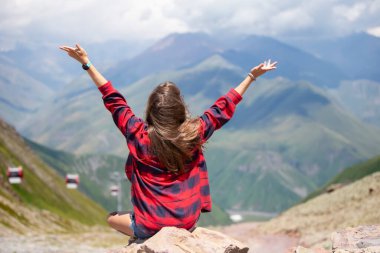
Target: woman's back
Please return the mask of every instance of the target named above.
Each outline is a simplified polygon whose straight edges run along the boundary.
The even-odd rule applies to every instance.
[[[201,212],[210,212],[212,207],[207,168],[203,153],[200,147],[194,150],[188,163],[184,164],[184,169],[181,173],[169,170],[163,166],[158,157],[151,149],[151,140],[148,132],[149,126],[144,120],[135,116],[122,95],[109,83],[99,88],[102,93],[105,106],[111,113],[116,124],[126,138],[127,144],[130,151],[125,168],[127,176],[132,185],[131,192],[137,227],[146,233],[153,234],[164,226],[174,226],[189,229],[195,224]],[[205,143],[215,131],[225,124],[233,115],[236,106],[243,98],[232,88],[226,95],[222,96],[207,110],[198,118],[199,122],[197,131],[199,135],[201,144]]]

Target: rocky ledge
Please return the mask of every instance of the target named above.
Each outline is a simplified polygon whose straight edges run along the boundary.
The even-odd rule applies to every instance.
[[[144,252],[155,253],[220,253],[245,253],[249,251],[248,247],[238,241],[227,236],[222,233],[199,227],[197,227],[192,233],[186,230],[173,227],[164,227],[154,236],[146,240],[137,240],[133,242],[121,249],[112,250],[107,253],[140,253]]]
[[[289,251],[289,253],[349,253],[380,253],[380,225],[368,225],[366,226],[362,226],[351,228],[351,227],[340,230],[336,232],[332,233],[331,237],[332,243],[332,249],[328,251],[324,249],[309,249],[299,246]]]
[[[331,237],[332,241],[332,249],[334,253],[376,253],[380,252],[380,225],[372,225],[368,226],[361,226],[353,228],[348,228],[333,233]]]

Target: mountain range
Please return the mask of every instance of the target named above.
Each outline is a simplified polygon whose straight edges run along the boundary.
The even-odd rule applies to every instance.
[[[125,96],[137,115],[143,117],[146,100],[151,90],[159,83],[170,80],[178,84],[193,115],[200,115],[220,96],[239,83],[253,65],[269,58],[280,61],[277,70],[259,78],[245,95],[232,120],[210,140],[206,148],[206,157],[209,169],[212,195],[216,203],[225,209],[279,212],[291,206],[315,189],[321,186],[345,167],[355,162],[363,160],[380,153],[380,130],[376,127],[379,110],[372,108],[369,119],[357,116],[378,103],[372,91],[377,90],[378,74],[371,70],[350,74],[353,65],[341,64],[340,57],[351,48],[344,47],[336,54],[321,53],[325,47],[297,47],[268,37],[250,36],[227,45],[219,40],[204,34],[172,34],[159,41],[143,52],[129,59],[122,60],[104,73]],[[103,107],[100,94],[87,77],[83,74],[58,91],[33,114],[33,118],[16,123],[22,134],[35,141],[55,148],[78,154],[97,153],[127,156],[125,142],[114,126],[110,115]],[[370,42],[376,52],[380,47],[377,38],[356,34],[364,39],[341,38],[340,43],[353,41],[358,48]],[[371,83],[373,89],[364,89],[363,96],[358,99],[345,96],[353,90],[346,83]],[[358,62],[376,63],[376,59],[364,52]],[[361,55],[347,53],[347,61],[352,62]],[[355,105],[356,101],[367,101],[365,105]],[[333,47],[339,45],[333,43],[326,46]],[[369,103],[366,98],[373,96]]]

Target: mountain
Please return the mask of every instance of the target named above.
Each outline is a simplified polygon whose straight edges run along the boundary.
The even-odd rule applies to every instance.
[[[53,92],[49,87],[30,76],[11,64],[0,62],[0,116],[19,128],[25,122],[27,118],[32,117],[47,101],[53,94]]]
[[[206,153],[210,174],[212,193],[216,203],[225,209],[230,209],[271,212],[278,212],[288,208],[322,185],[346,166],[361,160],[366,159],[380,152],[380,133],[377,128],[364,124],[342,108],[323,90],[305,81],[294,82],[284,78],[266,79],[261,77],[246,94],[234,117],[210,142]],[[127,152],[125,142],[114,125],[110,115],[103,107],[100,94],[88,79],[81,78],[67,86],[65,90],[32,121],[27,124],[36,127],[22,129],[28,136],[37,141],[49,146],[82,154],[92,152],[119,154],[125,156]],[[242,80],[244,73],[240,67],[233,64],[219,54],[215,54],[196,65],[178,70],[153,74],[121,89],[136,115],[143,117],[145,102],[151,90],[162,80],[172,80],[178,84],[194,115],[200,115],[220,96]]]
[[[37,142],[57,150],[64,150],[71,153],[82,154],[98,152],[125,156],[127,150],[124,139],[115,126],[109,113],[105,108],[101,99],[101,94],[85,75],[75,81],[70,83],[52,100],[48,103],[32,118],[24,124],[22,131],[25,136]]]
[[[7,63],[0,63],[0,117],[5,118],[10,122],[18,127],[20,127],[22,123],[27,118],[34,114],[49,98],[54,93],[49,87],[30,76],[11,64]]]
[[[222,44],[205,33],[189,33],[179,34],[175,33],[167,36],[156,43],[141,53],[131,59],[119,62],[118,65],[106,72],[106,75],[118,85],[130,84],[148,75],[156,74],[163,71],[175,70],[192,65],[210,56],[216,52],[223,50]]]
[[[26,75],[31,77],[41,83],[43,83],[51,90],[55,91],[60,89],[63,84],[75,77],[72,73],[80,74],[80,65],[76,64],[66,64],[66,57],[58,48],[59,45],[45,44],[34,45],[25,43],[19,43],[12,49],[0,52],[0,64],[14,67]]]
[[[30,148],[13,128],[2,120],[0,120],[0,212],[0,234],[19,233],[28,233],[32,231],[49,232],[82,231],[86,229],[86,227],[96,225],[105,225],[105,218],[106,213],[104,209],[77,190],[70,190],[66,189],[64,178],[59,176],[56,172],[42,161]],[[7,166],[23,166],[24,179],[22,183],[18,185],[13,185],[9,184],[6,176]]]
[[[68,173],[74,173],[80,175],[80,181],[79,190],[83,192],[93,200],[98,203],[109,212],[117,210],[117,198],[110,195],[110,187],[117,184],[115,177],[122,178],[120,183],[122,196],[120,200],[122,210],[132,210],[133,208],[130,199],[130,183],[125,176],[124,171],[125,160],[119,157],[105,154],[101,155],[97,154],[76,155],[66,152],[54,150],[26,139],[26,143],[42,158],[44,162],[53,168],[63,177]],[[226,212],[217,205],[213,205],[213,212],[202,214],[198,224],[202,226],[217,225],[226,225],[231,223],[229,216]]]
[[[380,61],[378,55],[380,55],[380,38],[364,33],[355,33],[347,36],[335,38],[315,40],[310,38],[301,42],[293,41],[295,45],[323,60],[327,61],[333,64],[343,71],[347,78],[346,80],[350,80],[365,79],[380,82],[380,75],[378,68]]]
[[[198,64],[214,54],[219,54],[233,64],[238,66],[247,72],[254,66],[252,64],[258,63],[268,59],[278,60],[280,68],[272,75],[285,77],[294,80],[306,80],[320,86],[335,87],[338,82],[347,78],[345,73],[338,67],[330,62],[319,58],[307,52],[272,38],[261,36],[249,36],[242,39],[237,39],[232,43],[225,43],[206,34],[200,33],[186,33],[184,34],[172,34],[160,40],[152,46],[135,57],[121,62],[115,67],[106,72],[107,76],[119,84],[129,84],[149,75],[165,71],[177,70]]]
[[[67,83],[74,79],[83,72],[80,64],[67,57],[67,55],[58,47],[65,43],[64,41],[58,42],[50,41],[46,43],[33,44],[26,42],[19,42],[12,48],[0,52],[0,64],[14,67],[23,73],[44,84],[54,91],[58,91]],[[128,59],[142,51],[147,46],[146,42],[137,44],[132,42],[114,40],[110,40],[100,43],[89,43],[78,41],[69,42],[68,46],[74,46],[75,42],[81,44],[91,56],[92,61],[99,66],[99,69],[103,71],[115,65],[120,61]]]
[[[252,95],[246,95],[237,109],[234,117],[210,142],[206,157],[211,166],[210,173],[215,200],[225,208],[232,208],[243,210],[277,212],[288,208],[306,196],[310,191],[322,185],[347,166],[375,155],[379,152],[379,129],[361,122],[345,111],[323,91],[307,83],[296,83],[283,79],[275,79],[256,84]],[[225,190],[227,184],[229,191]]]
[[[342,106],[353,113],[357,117],[364,121],[372,124],[376,126],[380,127],[380,82],[371,81],[371,80],[362,79],[360,80],[349,80],[341,82],[338,87],[332,89],[328,89],[328,92],[338,100]]]
[[[341,105],[363,121],[370,123],[379,127],[380,125],[380,73],[378,69],[380,62],[378,55],[380,54],[380,38],[364,33],[357,33],[346,36],[333,39],[314,40],[308,39],[301,43],[294,42],[297,46],[321,59],[337,66],[344,73],[345,78],[336,83],[336,87],[330,87],[329,91],[333,96],[337,98]]]
[[[239,66],[247,72],[252,68],[254,64],[270,59],[274,61],[278,61],[278,69],[271,75],[276,76],[281,76],[295,81],[304,80],[311,82],[316,85],[322,87],[335,87],[339,82],[339,81],[347,78],[345,73],[337,66],[324,59],[317,58],[312,54],[295,47],[271,38],[262,36],[252,36],[247,37],[241,41],[233,48],[226,50],[222,53],[223,57],[232,63]]]

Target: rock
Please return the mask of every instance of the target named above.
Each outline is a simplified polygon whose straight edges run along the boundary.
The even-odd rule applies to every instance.
[[[248,252],[249,248],[240,242],[227,236],[222,233],[199,227],[197,227],[192,233],[186,230],[173,227],[164,227],[154,236],[144,241],[142,240],[138,240],[121,249],[109,251],[108,253],[140,253],[144,252],[155,253],[223,253],[221,252],[229,253],[244,253]]]
[[[369,253],[380,252],[380,225],[371,225],[367,226],[361,226],[353,228],[347,228],[333,233],[331,237],[332,241],[332,249],[334,253]]]
[[[344,185],[339,183],[337,184],[333,184],[327,187],[327,189],[325,190],[328,194],[329,193],[333,192],[343,187]]]

